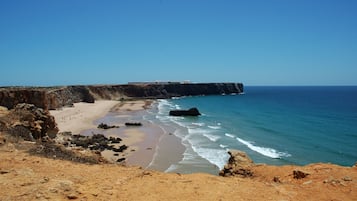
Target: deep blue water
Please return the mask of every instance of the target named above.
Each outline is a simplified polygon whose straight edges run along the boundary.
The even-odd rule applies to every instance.
[[[245,87],[245,93],[241,95],[209,96],[189,97],[159,101],[157,113],[155,117],[161,124],[175,128],[174,134],[181,139],[186,148],[183,161],[172,165],[168,171],[190,170],[194,172],[195,167],[203,167],[208,164],[213,164],[222,169],[228,158],[227,149],[237,149],[245,151],[257,163],[263,163],[279,165],[290,164],[304,165],[309,163],[322,162],[329,162],[341,165],[350,166],[356,163],[357,159],[357,87],[338,87]],[[199,117],[169,117],[168,112],[172,109],[187,109],[192,107],[197,107],[203,115]]]

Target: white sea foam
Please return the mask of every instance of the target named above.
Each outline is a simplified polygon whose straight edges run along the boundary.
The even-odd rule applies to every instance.
[[[205,125],[205,123],[199,123],[193,122],[192,125],[200,126],[201,127]]]
[[[220,136],[209,134],[203,134],[203,136],[207,137],[210,141],[215,142],[220,139]]]
[[[171,164],[167,170],[165,170],[165,172],[169,172],[174,171],[177,169],[177,165],[175,164]]]
[[[201,122],[187,122],[184,117],[173,117],[168,115],[168,112],[173,109],[176,109],[180,107],[180,105],[176,105],[167,100],[160,100],[158,103],[158,108],[159,112],[156,116],[157,119],[162,122],[177,125],[177,129],[173,132],[175,136],[180,137],[182,144],[187,148],[183,154],[183,159],[178,163],[180,164],[172,165],[166,170],[168,172],[173,171],[182,165],[202,165],[202,158],[208,161],[216,166],[221,169],[226,163],[229,157],[225,148],[220,146],[216,142],[222,137],[214,134],[215,130],[220,129],[220,122],[216,125],[212,124],[207,128],[205,123]]]
[[[217,130],[222,128],[219,126],[208,126],[209,128]]]
[[[220,144],[219,146],[222,148],[227,148],[229,146],[227,145]]]
[[[183,155],[184,156],[182,161],[190,161],[195,159],[195,155],[194,157],[193,153],[191,153],[187,150],[186,150]]]
[[[176,100],[184,98],[185,97],[173,97],[170,99]]]
[[[227,133],[225,133],[225,136],[232,138],[235,138],[235,136],[231,134]]]
[[[219,168],[220,169],[222,169],[227,162],[229,157],[228,152],[227,154],[226,150],[218,149],[202,148],[193,146],[193,149],[198,155],[207,160],[212,164],[213,164]]]
[[[251,142],[249,142],[237,137],[236,139],[240,142],[245,145],[250,149],[259,153],[265,156],[272,158],[276,158],[289,157],[290,155],[290,154],[282,152],[280,152],[272,148],[269,148],[256,146]]]
[[[209,131],[205,129],[199,127],[197,128],[192,128],[188,127],[188,132],[191,134],[205,134],[209,133]]]
[[[158,103],[158,114],[163,115],[164,115],[168,114],[169,110],[174,108],[174,105],[168,101],[166,100],[159,100]]]

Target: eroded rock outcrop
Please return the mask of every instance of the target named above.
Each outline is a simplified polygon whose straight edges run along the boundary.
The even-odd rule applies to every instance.
[[[128,149],[128,146],[124,144],[119,144],[122,142],[122,138],[111,137],[107,137],[102,134],[93,134],[92,136],[74,135],[70,132],[61,132],[63,133],[58,133],[57,137],[53,140],[59,145],[64,146],[71,150],[75,152],[74,150],[84,150],[92,152],[101,155],[101,152],[106,151],[112,151],[116,157],[116,162],[124,162],[125,158],[124,159],[117,153],[121,153]]]
[[[219,175],[227,177],[228,176],[252,177],[254,174],[251,168],[255,165],[253,161],[249,158],[245,152],[237,150],[231,150],[227,152],[230,156],[228,162],[220,172]]]
[[[0,118],[1,128],[4,132],[24,138],[25,140],[29,140],[31,141],[42,138],[46,136],[53,138],[55,137],[58,131],[57,125],[53,116],[46,110],[37,107],[32,104],[21,103],[21,104],[16,105],[14,109],[10,110],[8,114]]]

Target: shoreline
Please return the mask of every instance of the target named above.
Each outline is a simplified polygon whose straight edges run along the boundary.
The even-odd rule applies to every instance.
[[[70,131],[74,134],[79,134],[87,136],[95,134],[102,134],[108,137],[118,137],[122,139],[121,145],[124,144],[129,148],[119,154],[109,150],[101,151],[101,155],[109,161],[115,163],[118,159],[125,158],[125,166],[139,166],[146,169],[162,171],[163,172],[169,168],[171,163],[178,162],[183,158],[184,148],[179,138],[166,131],[161,126],[143,118],[145,115],[149,115],[147,110],[155,105],[153,100],[110,101],[104,100],[100,100],[93,103],[75,103],[73,107],[65,108],[49,112],[54,116],[59,128],[60,132]],[[106,129],[98,129],[97,125],[101,123],[118,126],[118,128]],[[125,126],[125,122],[140,122],[143,126]]]

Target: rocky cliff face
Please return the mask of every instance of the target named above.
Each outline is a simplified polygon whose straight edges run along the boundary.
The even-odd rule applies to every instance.
[[[17,104],[22,103],[27,103],[36,105],[37,107],[46,108],[47,108],[47,90],[43,88],[34,89],[28,88],[0,88],[0,105],[3,106],[7,107],[9,109],[13,109]]]
[[[90,92],[87,86],[69,86],[60,88],[57,89],[49,90],[46,95],[47,95],[47,103],[46,108],[49,109],[56,109],[65,106],[69,106],[73,105],[73,103],[81,102],[94,103],[95,100],[93,96]]]
[[[53,138],[55,137],[58,131],[57,125],[53,116],[47,111],[42,109],[43,108],[38,108],[32,104],[20,103],[13,108],[5,115],[0,117],[0,130],[15,136],[21,137],[26,140],[33,141],[37,139],[40,139],[46,136]]]
[[[172,84],[153,84],[131,85],[100,85],[78,86],[72,86],[49,88],[0,88],[0,105],[12,109],[19,103],[29,103],[41,108],[48,109],[54,109],[70,105],[77,102],[87,102],[91,103],[98,99],[117,100],[129,98],[168,98],[182,96],[209,95],[230,94],[243,92],[243,84],[239,83],[209,83],[187,84],[181,84],[176,83]]]

